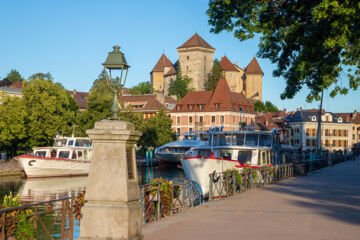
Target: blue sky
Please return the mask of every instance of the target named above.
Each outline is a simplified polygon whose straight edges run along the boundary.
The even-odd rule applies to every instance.
[[[154,1],[142,0],[133,1],[89,0],[63,1],[37,0],[1,0],[0,5],[0,77],[4,78],[11,69],[16,69],[26,78],[35,72],[50,72],[56,82],[61,82],[68,90],[88,91],[102,69],[102,64],[113,45],[120,45],[131,68],[128,75],[126,87],[131,87],[143,81],[148,81],[150,72],[163,52],[175,63],[178,56],[176,48],[182,44],[196,32],[215,48],[215,57],[220,58],[225,55],[233,62],[238,62],[240,67],[246,67],[258,50],[258,39],[241,42],[233,37],[232,33],[223,32],[217,35],[210,33],[206,13],[208,0],[192,0],[172,1],[158,0]],[[294,99],[282,101],[279,97],[285,86],[284,80],[280,78],[274,78],[271,73],[275,68],[268,59],[257,59],[264,73],[263,84],[263,100],[272,102],[281,109],[295,110],[300,107],[307,108],[318,107],[318,103],[306,103],[305,98],[308,91],[304,88]],[[330,98],[327,94],[324,98],[324,106],[327,111],[340,112],[349,112],[359,108],[359,91],[355,92],[351,91],[347,96],[339,96],[334,99]],[[345,78],[341,84],[348,85]]]

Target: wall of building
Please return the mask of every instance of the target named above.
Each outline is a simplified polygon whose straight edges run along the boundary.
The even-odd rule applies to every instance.
[[[261,74],[246,74],[245,87],[245,97],[251,100],[258,100],[262,101],[262,81],[263,75]],[[258,96],[253,96],[258,93]]]
[[[164,77],[164,85],[165,83],[164,90],[164,95],[166,95],[167,97],[169,90],[169,89],[173,81],[175,81],[176,77],[176,74],[172,75],[169,75]]]
[[[152,72],[151,75],[151,83],[155,91],[163,91],[164,87],[163,84],[164,86],[164,73],[162,72]]]
[[[192,81],[190,84],[190,88],[194,88],[196,91],[200,91],[204,90],[204,85],[205,81],[210,73],[213,66],[213,56],[214,50],[196,47],[194,48],[184,48],[178,49],[179,61],[181,68],[182,73],[192,79]]]

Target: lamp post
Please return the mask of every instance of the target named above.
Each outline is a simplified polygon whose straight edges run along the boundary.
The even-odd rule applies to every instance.
[[[112,116],[111,120],[119,120],[118,114],[121,110],[119,106],[118,99],[118,94],[121,89],[125,84],[127,76],[128,70],[131,67],[127,63],[124,54],[120,50],[120,46],[115,45],[112,52],[109,52],[106,61],[102,65],[104,66],[105,76],[109,86],[113,93],[113,103],[111,108]],[[121,71],[120,75],[112,79],[112,70],[117,70]],[[124,73],[125,70],[125,75]]]

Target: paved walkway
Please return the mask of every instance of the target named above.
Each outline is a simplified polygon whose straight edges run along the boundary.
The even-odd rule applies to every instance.
[[[223,200],[201,206],[178,215],[168,217],[163,220],[146,225],[143,229],[145,240],[165,240],[204,239],[209,240],[244,239],[248,240],[255,239],[264,240],[297,239],[301,240],[316,239],[337,240],[360,239],[360,157],[355,161],[349,161],[330,167],[325,168],[312,173],[305,177],[297,177],[259,189],[248,191]]]

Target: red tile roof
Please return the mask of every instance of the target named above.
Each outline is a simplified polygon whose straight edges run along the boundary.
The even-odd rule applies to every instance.
[[[211,46],[202,38],[196,33],[193,36],[182,45],[176,49],[195,47],[201,47],[211,49],[216,49]]]
[[[68,93],[73,97],[77,104],[80,110],[81,109],[87,109],[87,98],[89,93],[87,92],[79,92],[75,90],[71,91],[68,90]]]
[[[125,104],[136,105],[140,103],[143,103],[141,108],[134,109],[134,111],[145,112],[156,112],[160,109],[164,109],[165,111],[169,111],[169,109],[163,104],[158,101],[155,94],[147,94],[143,95],[124,95],[120,97],[120,101],[124,102]],[[165,102],[167,103],[167,101],[173,101],[168,98],[165,98]]]
[[[352,113],[336,113],[334,114],[342,118],[344,121],[354,123],[356,124],[360,124],[360,113],[359,113],[356,111]]]
[[[189,92],[184,98],[177,102],[176,107],[171,112],[196,112],[202,111],[206,112],[221,111],[239,111],[241,107],[244,112],[253,112],[253,104],[247,100],[243,93],[231,92],[228,85],[226,79],[220,79],[215,90],[213,91],[203,91]],[[199,105],[203,105],[203,110],[199,110]],[[181,109],[178,111],[178,107]]]
[[[177,101],[175,101],[177,100],[169,96],[165,96],[165,103],[172,103],[176,104]]]
[[[18,88],[21,89],[22,87],[22,82],[18,81],[9,86],[10,87],[14,88]]]
[[[165,67],[173,67],[172,63],[171,62],[166,56],[164,53],[163,53],[158,61],[154,67],[152,71],[153,72],[163,72]]]
[[[170,69],[166,74],[163,75],[166,76],[175,75],[176,74],[176,70],[172,65]]]
[[[223,57],[222,58],[220,62],[221,67],[223,71],[234,71],[238,72],[239,71],[231,61],[225,56]]]
[[[245,70],[246,74],[247,73],[264,74],[257,61],[255,57],[254,57],[250,63],[248,65]]]

